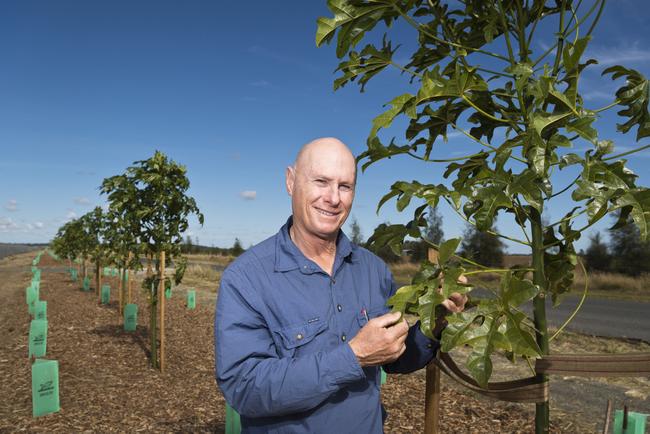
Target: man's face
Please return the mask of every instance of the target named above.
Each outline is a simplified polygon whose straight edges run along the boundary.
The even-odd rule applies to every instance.
[[[295,167],[287,169],[287,188],[292,197],[293,219],[293,224],[304,233],[312,235],[322,239],[335,239],[339,230],[349,215],[354,197],[355,179],[355,163],[354,158],[347,149],[317,148],[307,153]]]

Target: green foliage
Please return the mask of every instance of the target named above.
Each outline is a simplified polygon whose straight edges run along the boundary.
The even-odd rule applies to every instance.
[[[426,207],[436,207],[441,200],[482,233],[490,231],[499,215],[511,216],[521,229],[524,239],[508,238],[531,249],[535,266],[532,282],[525,280],[518,270],[503,270],[502,290],[497,301],[480,305],[473,311],[449,316],[449,325],[443,337],[444,351],[466,343],[474,348],[466,366],[479,383],[485,385],[491,373],[491,354],[497,350],[513,356],[534,357],[549,350],[542,296],[550,295],[556,304],[570,288],[577,259],[574,246],[583,231],[618,209],[621,224],[631,217],[645,240],[650,228],[650,190],[636,185],[636,177],[614,151],[613,141],[601,138],[593,125],[605,108],[590,107],[580,93],[580,75],[597,61],[583,58],[605,1],[581,2],[529,1],[516,0],[447,2],[432,0],[328,0],[332,17],[318,19],[316,44],[335,43],[337,56],[341,59],[334,85],[335,89],[356,81],[364,91],[372,79],[387,68],[397,68],[413,84],[408,92],[400,91],[373,120],[365,151],[359,157],[363,170],[381,160],[405,155],[427,163],[446,163],[443,184],[425,184],[416,180],[395,182],[378,204],[378,209],[394,198],[398,212],[417,202],[413,219],[402,225],[381,224],[367,242],[372,249],[390,248],[394,254],[401,255],[405,238],[418,239],[426,223],[422,216]],[[637,128],[637,140],[650,135],[648,108],[648,80],[636,71],[614,65],[603,73],[626,80],[612,105],[624,106],[619,114],[626,120],[617,127],[623,133]],[[400,290],[391,301],[394,309],[419,315],[423,324],[430,324],[442,295],[437,293],[443,269],[448,277],[458,270],[445,263],[436,268],[424,263],[419,278]],[[478,150],[466,156],[446,160],[435,157],[450,131],[457,131],[476,144]],[[542,222],[542,210],[553,203],[556,192],[570,191],[577,206],[558,222]],[[417,37],[403,46],[414,47],[413,52],[396,54],[400,45],[393,37],[390,26],[397,19],[412,27]],[[537,343],[532,337],[532,324],[512,305],[536,296],[535,320]],[[408,124],[402,136],[385,139],[398,117]],[[556,186],[559,171],[574,171],[578,176],[568,185]],[[357,47],[377,32],[386,30],[379,44],[368,43],[359,51]],[[546,42],[554,38],[546,52],[536,53],[538,36]],[[580,155],[570,148],[587,145],[588,150]],[[586,216],[586,225],[579,227],[575,223]],[[555,34],[542,33],[551,27]],[[401,65],[396,59],[409,59]]]
[[[351,223],[350,228],[350,238],[351,242],[357,245],[361,246],[364,244],[363,240],[363,236],[361,230],[361,228],[356,218],[354,218]]]
[[[650,273],[650,241],[642,241],[639,230],[629,218],[624,224],[616,226],[609,231],[610,239],[610,250],[612,259],[611,264],[611,271],[632,276],[638,276],[643,273]]]
[[[463,237],[461,251],[461,255],[485,266],[494,267],[501,267],[503,263],[504,245],[500,238],[491,233],[479,231],[475,226],[467,225]],[[491,231],[495,230],[492,226]]]
[[[600,233],[596,232],[595,234],[589,237],[590,243],[584,255],[586,268],[591,271],[599,271],[604,272],[610,270],[612,258],[607,249],[607,246],[601,239]]]
[[[230,250],[231,255],[237,257],[241,255],[245,250],[242,246],[240,240],[236,237],[233,246]]]

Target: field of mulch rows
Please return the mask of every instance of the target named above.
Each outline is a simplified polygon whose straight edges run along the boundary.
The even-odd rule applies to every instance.
[[[137,332],[124,332],[117,314],[116,293],[109,305],[99,305],[96,292],[82,292],[79,284],[71,281],[64,265],[43,254],[39,266],[42,270],[41,299],[48,302],[48,326],[47,359],[59,360],[60,412],[37,418],[32,418],[30,362],[27,358],[29,318],[25,301],[25,289],[31,278],[30,267],[33,254],[27,253],[0,260],[0,359],[0,432],[223,432],[225,424],[225,402],[214,381],[213,321],[215,304],[198,303],[195,310],[186,310],[184,293],[178,291],[168,300],[166,322],[167,367],[164,373],[150,368],[148,360],[148,309],[144,294],[134,284],[134,301],[139,307]],[[532,433],[532,408],[482,400],[443,385],[441,429],[442,433]],[[409,375],[389,377],[382,389],[383,400],[389,415],[385,428],[386,433],[418,433],[423,431],[424,372]],[[572,422],[563,417],[561,425],[555,422],[551,432],[579,432]],[[115,278],[103,278],[114,288],[118,286]]]

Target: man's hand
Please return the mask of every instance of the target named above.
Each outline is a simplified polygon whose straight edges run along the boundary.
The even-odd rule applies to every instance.
[[[463,311],[466,303],[468,299],[466,295],[462,295],[455,292],[450,294],[449,298],[445,300],[441,303],[450,313],[458,313]],[[462,284],[466,284],[468,282],[466,277],[464,275],[460,275],[457,281]]]
[[[405,341],[409,327],[405,319],[399,321],[400,313],[394,312],[377,317],[370,320],[349,343],[361,366],[374,366],[392,362],[398,358],[406,350]]]

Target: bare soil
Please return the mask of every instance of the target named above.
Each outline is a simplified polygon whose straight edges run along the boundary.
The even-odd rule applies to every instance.
[[[142,291],[134,290],[134,302],[139,305],[138,330],[134,333],[124,332],[117,312],[116,293],[112,294],[112,304],[99,305],[97,293],[80,291],[80,282],[71,282],[64,263],[56,262],[45,253],[39,266],[42,270],[41,299],[48,301],[48,332],[47,359],[59,360],[61,412],[37,418],[32,417],[30,362],[27,356],[29,317],[25,300],[25,289],[31,278],[30,268],[33,252],[0,260],[0,369],[0,432],[225,432],[225,402],[215,383],[213,341],[214,291],[206,290],[199,294],[195,311],[186,309],[183,289],[176,289],[166,308],[167,370],[163,373],[149,367],[148,306]],[[476,396],[446,380],[443,382],[441,428],[442,433],[533,433],[533,406],[491,401]],[[386,433],[418,433],[423,431],[425,374],[421,371],[415,374],[390,376],[382,390],[383,400],[389,415],[385,428]],[[594,432],[594,422],[604,420],[604,408],[599,403],[588,409],[589,423],[561,408],[554,399],[552,415],[552,433]],[[568,398],[582,409],[590,403],[580,397],[584,386],[578,385]],[[116,287],[116,279],[106,278],[112,289]],[[602,391],[604,385],[593,383],[594,390]],[[552,384],[552,394],[557,391]]]

